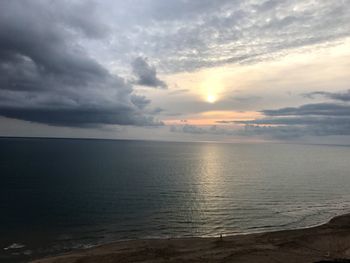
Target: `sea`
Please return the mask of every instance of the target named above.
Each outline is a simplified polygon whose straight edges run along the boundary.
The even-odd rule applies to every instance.
[[[350,212],[350,147],[338,145],[312,145],[269,143],[242,144],[206,142],[168,142],[80,139],[14,138],[0,138],[0,262],[26,262],[34,258],[63,253],[75,249],[85,248],[120,240],[187,237],[210,237],[309,227],[323,223],[336,215]]]

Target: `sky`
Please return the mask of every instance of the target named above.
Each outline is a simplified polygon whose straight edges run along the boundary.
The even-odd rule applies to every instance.
[[[350,0],[215,0],[56,0],[2,0],[0,4],[0,136],[23,136],[191,141],[255,142],[274,141],[350,144]]]

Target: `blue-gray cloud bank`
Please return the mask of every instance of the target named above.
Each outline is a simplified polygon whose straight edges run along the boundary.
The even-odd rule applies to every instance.
[[[288,107],[271,110],[263,110],[262,112],[265,116],[264,118],[248,121],[235,121],[235,123],[246,125],[245,134],[260,135],[269,134],[276,137],[283,138],[292,138],[310,135],[311,136],[349,135],[350,135],[350,90],[343,92],[314,92],[302,95],[311,98],[314,96],[323,96],[334,101],[330,102],[307,104],[296,107]]]
[[[69,12],[64,1],[60,2],[46,1],[24,1],[1,1],[0,6],[0,116],[59,126],[97,126],[109,124],[147,126],[162,124],[144,110],[151,101],[143,97],[134,94],[132,85],[119,76],[113,74],[87,53],[79,43],[79,39],[84,38],[100,39],[106,37],[109,28],[96,18],[92,24],[93,12],[93,7],[83,3],[71,4]],[[86,10],[92,16],[81,15],[81,9]]]

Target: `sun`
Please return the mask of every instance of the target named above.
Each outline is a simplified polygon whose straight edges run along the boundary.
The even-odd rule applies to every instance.
[[[210,103],[215,103],[217,99],[217,97],[215,95],[209,94],[206,99],[207,102]]]

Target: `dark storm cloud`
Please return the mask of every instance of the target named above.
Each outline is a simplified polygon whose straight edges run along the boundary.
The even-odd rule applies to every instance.
[[[308,93],[303,94],[303,96],[309,98],[313,99],[318,96],[320,96],[334,100],[337,100],[345,102],[350,101],[350,90],[348,90],[344,92],[331,92],[319,91]]]
[[[339,123],[335,125],[324,122],[324,123],[318,125],[314,125],[310,124],[302,126],[291,125],[277,126],[264,126],[250,125],[246,125],[242,135],[253,136],[259,135],[267,137],[282,139],[291,139],[306,136],[335,136],[339,135],[342,136],[346,136],[350,135],[350,123]]]
[[[245,121],[218,121],[218,123],[234,123],[238,124],[265,125],[325,125],[323,124],[332,125],[338,125],[344,123],[350,123],[350,116],[340,117],[335,116],[333,117],[286,117],[264,118],[255,120]]]
[[[345,118],[336,119],[328,119],[308,120],[300,118],[290,119],[271,119],[265,118],[261,120],[249,121],[218,121],[218,123],[225,124],[242,124],[245,126],[239,127],[215,126],[206,127],[202,127],[191,125],[186,125],[178,127],[171,126],[170,132],[178,132],[194,134],[219,135],[230,136],[259,136],[267,138],[286,140],[298,138],[305,136],[321,136],[344,135],[350,135],[350,117]]]
[[[319,103],[315,104],[308,104],[297,107],[292,107],[270,110],[263,110],[262,112],[265,116],[264,118],[246,121],[233,121],[233,123],[246,125],[244,133],[248,135],[266,135],[283,139],[300,137],[308,135],[315,136],[344,135],[350,135],[350,104],[328,103]],[[346,93],[337,93],[319,92],[315,95],[325,95],[329,98],[342,101],[346,101]],[[229,123],[226,121],[222,121],[222,123]]]
[[[315,104],[309,104],[303,105],[299,107],[289,107],[273,110],[264,110],[261,112],[268,116],[297,116],[312,115],[335,116],[349,116],[350,114],[350,105],[346,105],[330,103],[319,103]]]
[[[242,136],[260,136],[264,137],[284,140],[288,140],[297,138],[308,135],[314,135],[316,134],[311,134],[309,129],[305,129],[304,127],[284,126],[280,126],[276,127],[266,126],[246,125],[242,131],[240,132]]]
[[[310,115],[333,116],[349,116],[350,114],[350,105],[346,105],[331,103],[317,103],[315,104],[309,104],[303,105],[299,107],[293,107],[283,108],[275,110],[264,110],[261,112],[268,116],[297,116]]]
[[[89,55],[79,43],[80,37],[99,38],[105,37],[108,33],[107,27],[95,17],[94,8],[87,2],[72,2],[67,5],[68,1],[1,1],[0,6],[0,115],[11,118],[62,126],[97,126],[107,124],[134,125],[156,125],[161,123],[155,121],[149,116],[145,116],[142,111],[150,102],[145,98],[134,95],[132,86],[116,75],[112,75],[109,71]]]
[[[19,108],[8,108],[10,107],[0,108],[1,115],[5,117],[25,120],[52,125],[59,126],[84,127],[97,127],[102,124],[109,125],[107,124],[132,125],[161,125],[161,123],[155,123],[152,117],[147,117],[141,114],[138,114],[129,108],[110,108],[112,109],[104,108],[85,108],[81,107],[77,108],[53,108],[55,109],[47,108],[42,109],[38,108],[21,109]]]
[[[133,61],[132,66],[133,72],[136,77],[137,77],[136,84],[144,86],[152,87],[157,88],[163,88],[163,89],[167,88],[167,87],[166,83],[158,78],[157,75],[156,69],[148,63],[147,59],[140,57],[138,57]]]
[[[157,107],[149,111],[148,112],[153,115],[157,115],[165,111],[165,110],[159,107]]]
[[[144,96],[136,95],[132,95],[131,98],[132,103],[140,109],[144,109],[151,101]]]

